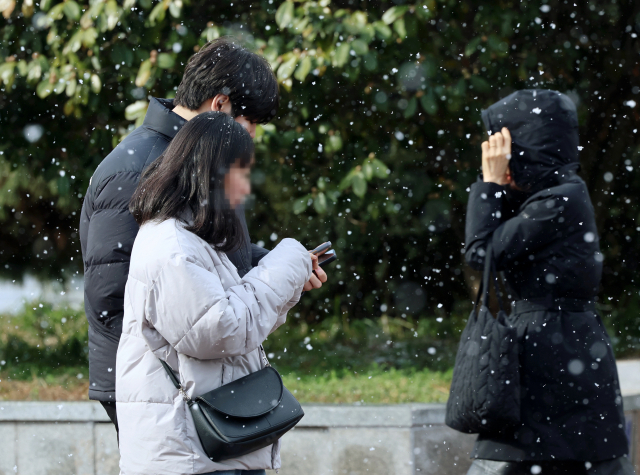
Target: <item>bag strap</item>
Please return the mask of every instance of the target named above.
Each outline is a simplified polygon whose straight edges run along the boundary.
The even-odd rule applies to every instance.
[[[171,367],[162,359],[158,358],[161,364],[167,373],[171,381],[186,402],[190,403],[191,399],[185,391],[175,374]],[[265,351],[262,344],[261,344],[259,348],[261,352],[262,359],[266,367],[271,367]]]
[[[165,361],[158,358],[162,366],[163,366],[169,377],[169,378],[180,394],[187,403],[191,403],[191,399],[188,395],[184,390],[178,379],[169,365]]]
[[[267,357],[266,353],[262,344],[259,347],[263,361],[266,367],[271,367],[270,363]]]
[[[503,311],[503,305],[501,297],[502,294],[499,288],[498,281],[498,274],[496,268],[495,261],[493,257],[492,236],[490,236],[487,243],[486,250],[483,274],[483,277],[479,287],[478,292],[474,306],[477,309],[479,302],[483,307],[488,305],[490,289],[490,281],[493,280],[496,296],[498,301],[499,309]]]

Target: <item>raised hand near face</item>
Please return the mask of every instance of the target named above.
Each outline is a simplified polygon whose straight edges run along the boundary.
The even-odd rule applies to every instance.
[[[501,131],[491,135],[488,141],[481,143],[482,153],[482,165],[483,181],[495,183],[501,185],[510,184],[511,178],[509,168],[509,161],[511,158],[511,148],[512,140],[508,129],[504,126]]]

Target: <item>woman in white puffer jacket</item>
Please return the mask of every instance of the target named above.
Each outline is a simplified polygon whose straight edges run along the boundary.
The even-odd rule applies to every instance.
[[[158,359],[165,360],[178,375],[189,397],[197,396],[263,368],[258,346],[285,321],[287,311],[299,300],[303,286],[317,266],[317,259],[295,240],[286,238],[241,279],[225,253],[234,249],[243,235],[232,208],[242,203],[250,190],[249,172],[253,157],[253,144],[248,133],[231,118],[222,113],[208,112],[195,117],[180,130],[162,157],[156,160],[145,173],[131,201],[130,210],[141,227],[132,250],[130,270],[125,293],[125,312],[116,368],[116,393],[122,475],[263,474],[265,469],[280,468],[279,443],[238,458],[217,463],[205,456],[187,405],[167,376]]]

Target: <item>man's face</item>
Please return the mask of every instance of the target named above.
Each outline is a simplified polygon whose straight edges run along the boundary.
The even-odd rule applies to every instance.
[[[237,116],[234,120],[244,128],[250,135],[253,140],[255,138],[256,128],[257,123],[249,121],[246,117],[242,116]]]

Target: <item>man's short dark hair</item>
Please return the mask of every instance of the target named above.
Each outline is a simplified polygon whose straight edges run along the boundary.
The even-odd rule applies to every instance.
[[[277,80],[269,64],[265,59],[235,43],[231,38],[223,37],[205,44],[188,62],[174,100],[174,104],[193,110],[199,109],[203,103],[219,94],[227,94],[231,103],[233,117],[244,116],[249,120],[256,123],[267,123],[275,117],[279,106],[279,96]]]

